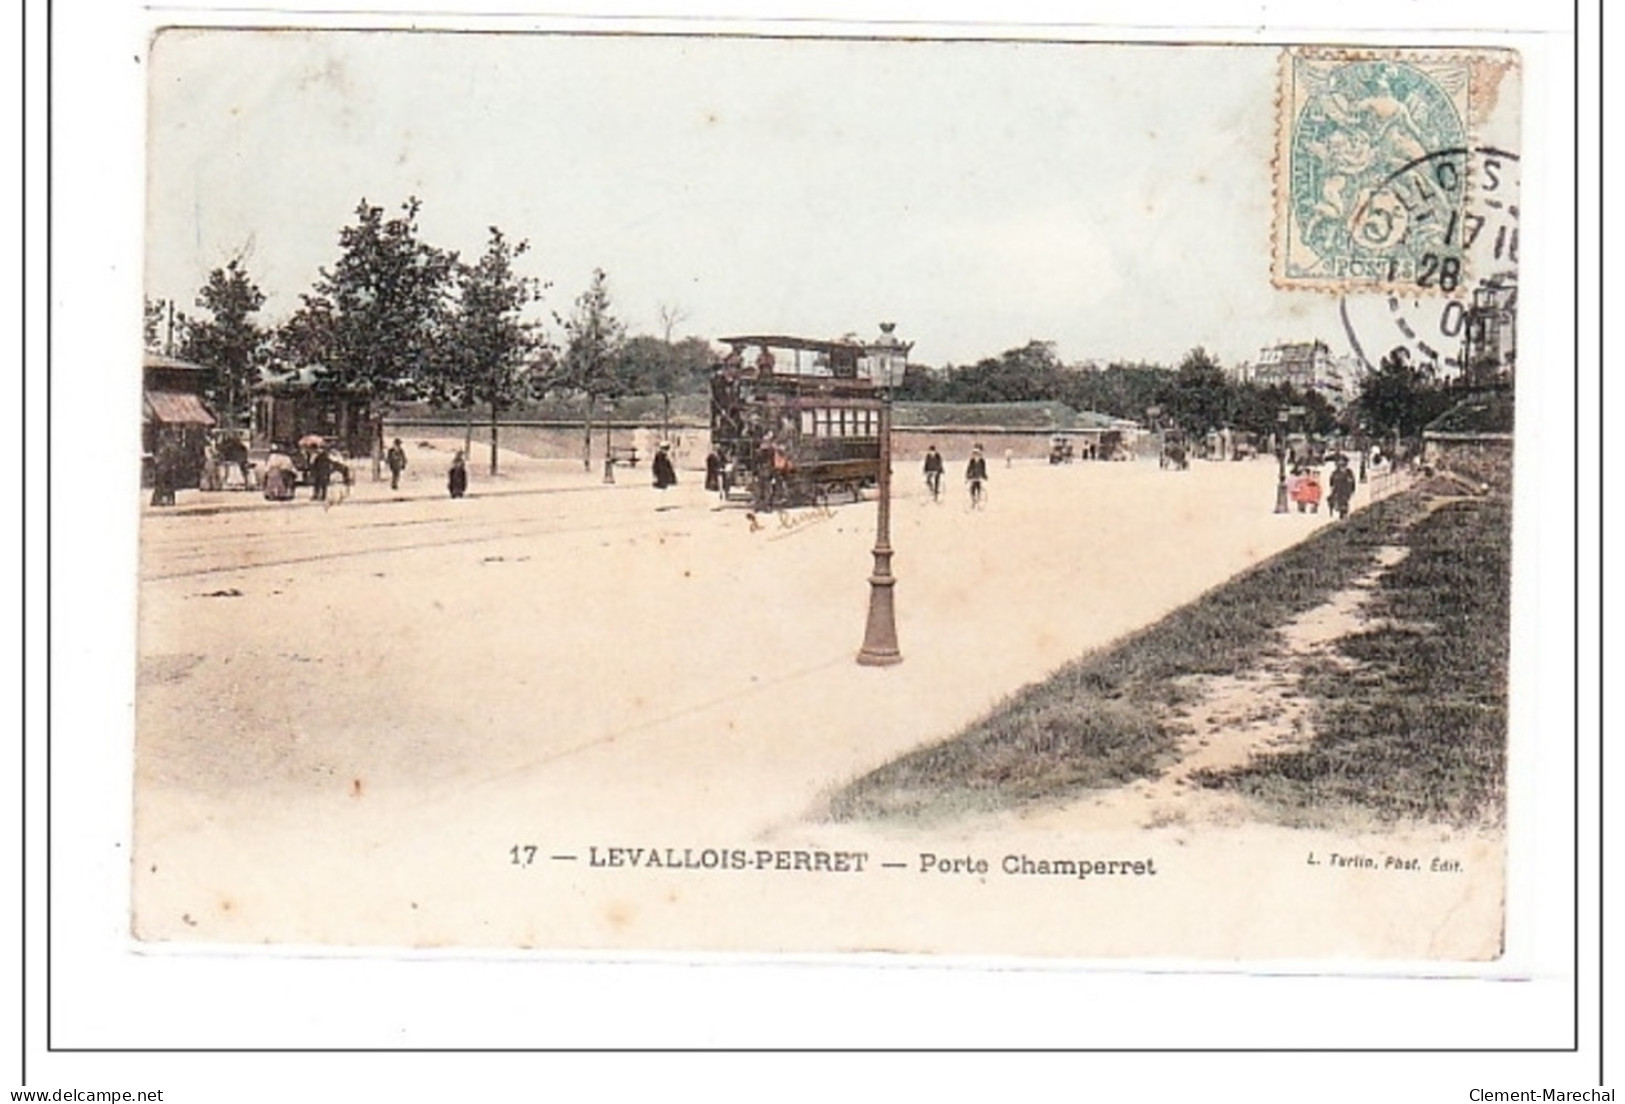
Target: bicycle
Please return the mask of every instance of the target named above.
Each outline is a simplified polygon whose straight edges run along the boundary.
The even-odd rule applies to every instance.
[[[973,478],[968,481],[971,507],[973,510],[982,508],[985,503],[986,492],[982,479]]]
[[[940,502],[941,496],[941,492],[942,472],[934,471],[926,474],[926,482],[930,496],[934,502]]]

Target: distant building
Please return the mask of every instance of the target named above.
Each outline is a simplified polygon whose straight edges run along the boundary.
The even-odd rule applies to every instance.
[[[1312,341],[1283,343],[1263,348],[1256,363],[1238,368],[1237,379],[1262,386],[1289,385],[1299,390],[1318,392],[1335,407],[1340,408],[1358,396],[1359,374],[1352,359],[1333,357],[1328,344],[1319,340]]]
[[[1510,273],[1488,278],[1474,290],[1471,304],[1465,312],[1462,362],[1464,375],[1469,385],[1480,386],[1511,381],[1515,371],[1516,357],[1516,279]]]

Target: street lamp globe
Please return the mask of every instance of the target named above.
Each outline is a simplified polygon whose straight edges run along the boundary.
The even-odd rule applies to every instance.
[[[903,382],[910,345],[902,342],[895,336],[895,323],[886,322],[880,324],[881,334],[868,348],[869,375],[872,381],[887,395]]]

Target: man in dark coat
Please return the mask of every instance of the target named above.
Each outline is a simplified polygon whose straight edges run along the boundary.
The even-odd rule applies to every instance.
[[[971,457],[967,465],[965,478],[969,487],[972,508],[980,508],[985,493],[984,485],[988,478],[986,463],[981,446],[976,444],[972,451]]]
[[[924,458],[924,474],[928,489],[934,500],[939,499],[944,468],[943,461],[941,455],[934,444],[929,446]]]
[[[153,459],[153,490],[150,502],[152,506],[175,506],[175,496],[179,478],[178,472],[179,460],[178,450],[167,438],[157,446]]]
[[[401,439],[396,438],[393,444],[386,454],[386,463],[391,475],[391,490],[398,490],[400,476],[407,464],[407,458],[403,448]]]
[[[676,484],[677,480],[667,444],[660,444],[652,463],[652,472],[655,489],[662,491],[668,487]]]
[[[451,497],[455,499],[463,497],[466,491],[468,482],[468,474],[463,452],[458,451],[455,455],[448,473],[448,491]]]
[[[1350,469],[1345,458],[1339,457],[1336,462],[1336,467],[1330,478],[1329,511],[1340,518],[1346,518],[1355,489],[1356,483],[1354,474]]]
[[[317,450],[311,462],[310,470],[312,482],[312,500],[325,500],[333,471],[333,460],[327,448],[323,447]]]

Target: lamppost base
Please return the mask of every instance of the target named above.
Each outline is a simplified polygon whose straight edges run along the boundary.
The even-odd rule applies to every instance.
[[[870,576],[870,601],[864,642],[857,656],[857,664],[867,666],[888,666],[900,663],[902,659],[897,639],[893,598],[895,577]]]
[[[1288,491],[1287,484],[1283,481],[1278,483],[1274,510],[1275,514],[1284,514],[1290,512]]]
[[[606,459],[604,463],[604,472],[602,480],[603,484],[614,484],[616,481],[614,475],[614,465],[612,460]]]

